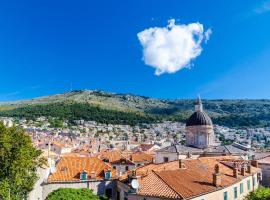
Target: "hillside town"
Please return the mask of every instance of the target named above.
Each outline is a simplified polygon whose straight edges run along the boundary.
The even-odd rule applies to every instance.
[[[28,198],[30,200],[45,200],[50,193],[59,188],[88,188],[98,195],[103,195],[110,199],[125,200],[164,199],[220,200],[243,199],[249,192],[255,190],[259,185],[270,186],[270,174],[267,167],[270,163],[270,153],[268,153],[269,135],[269,128],[240,129],[234,129],[213,124],[211,119],[204,110],[202,102],[199,98],[195,104],[195,111],[185,123],[167,121],[155,124],[144,124],[135,126],[123,125],[100,124],[92,121],[77,120],[72,126],[65,121],[60,127],[53,127],[50,120],[44,117],[40,117],[35,120],[18,119],[5,117],[1,119],[6,126],[17,125],[25,129],[27,134],[31,136],[33,145],[43,151],[43,155],[47,162],[46,166],[38,169],[39,178]]]

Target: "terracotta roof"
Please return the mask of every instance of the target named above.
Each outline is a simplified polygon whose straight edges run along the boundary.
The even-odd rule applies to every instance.
[[[180,197],[178,193],[177,193],[165,183],[160,178],[156,173],[152,172],[147,176],[141,178],[140,183],[140,188],[141,188],[139,192],[140,195],[149,196],[156,196],[166,198],[171,198],[176,199]],[[154,188],[156,189],[153,189]]]
[[[108,160],[108,162],[111,162],[109,163],[114,162],[120,160],[122,157],[120,150],[106,150],[108,151],[104,151],[97,154],[97,157],[103,160],[104,159]]]
[[[62,157],[56,166],[56,172],[50,175],[48,179],[48,182],[53,182],[72,181],[76,181],[80,180],[80,173],[85,170],[88,174],[94,173],[96,178],[94,179],[100,180],[104,178],[104,172],[110,170],[112,171],[112,178],[116,178],[116,171],[109,165],[105,163],[101,160],[97,158],[93,157]]]
[[[239,174],[239,179],[233,178],[233,170],[231,166],[234,162],[239,164],[243,164],[247,161],[240,160],[236,160],[231,158],[226,157],[226,160],[222,157],[210,157],[206,158],[202,158],[191,160],[184,160],[185,166],[184,170],[179,168],[179,161],[175,161],[161,164],[150,164],[146,166],[142,167],[136,169],[136,174],[140,183],[140,187],[137,194],[145,196],[150,196],[168,198],[189,198],[197,196],[213,191],[217,190],[220,188],[213,185],[213,175],[215,167],[218,163],[220,169],[221,177],[221,187],[226,187],[231,185],[235,183],[244,178],[244,177]],[[127,180],[127,174],[131,174],[131,170],[120,178],[121,181]],[[260,169],[252,167],[252,173],[259,172]],[[246,173],[246,176],[250,176],[250,174]]]
[[[151,149],[151,148],[155,146],[154,144],[141,144],[141,145],[135,148],[136,149],[140,149],[142,151],[147,151]]]
[[[61,148],[63,148],[67,146],[63,144],[55,141],[53,141],[51,145],[52,146],[57,146]]]
[[[131,151],[132,150],[123,150],[122,152],[121,150],[121,154],[125,157],[128,157],[135,152]]]
[[[143,152],[139,152],[132,154],[130,157],[130,159],[134,162],[147,162],[149,163],[153,161],[153,156]]]
[[[115,164],[119,164],[122,165],[120,164],[125,165],[135,165],[135,163],[130,160],[126,158],[123,157],[118,160],[111,162],[110,164],[114,165]]]
[[[258,160],[258,163],[261,164],[270,164],[270,156],[268,156],[263,158],[262,158]]]
[[[70,153],[65,153],[60,156],[62,157],[91,157],[91,154],[87,152],[72,152]]]

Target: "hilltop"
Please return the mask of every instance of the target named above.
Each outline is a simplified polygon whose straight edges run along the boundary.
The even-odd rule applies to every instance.
[[[184,122],[190,115],[193,111],[194,107],[194,100],[190,99],[180,99],[174,100],[158,99],[128,94],[118,94],[101,91],[91,90],[79,90],[70,92],[37,98],[29,100],[0,103],[0,116],[7,116],[33,118],[41,116],[56,117],[62,119],[72,120],[79,119],[92,120],[104,123],[123,124],[127,124],[150,123],[165,120],[180,121]],[[220,99],[218,100],[203,100],[204,107],[215,123],[232,127],[268,126],[270,123],[270,100],[260,99],[262,100],[228,100]]]

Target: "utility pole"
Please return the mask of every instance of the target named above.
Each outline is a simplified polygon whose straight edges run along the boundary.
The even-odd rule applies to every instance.
[[[71,82],[70,84],[70,92],[72,92],[73,88],[73,86]]]

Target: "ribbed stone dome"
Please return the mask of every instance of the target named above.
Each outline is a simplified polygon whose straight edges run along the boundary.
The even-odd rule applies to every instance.
[[[208,125],[212,126],[212,121],[210,117],[203,111],[195,111],[186,122],[186,126],[191,126],[204,125]]]

